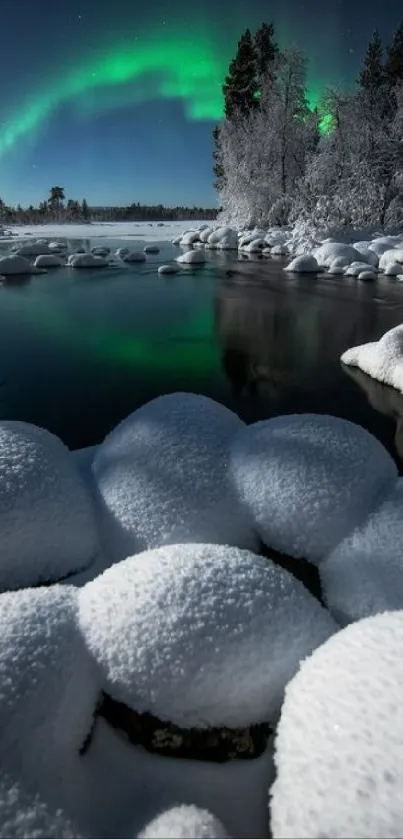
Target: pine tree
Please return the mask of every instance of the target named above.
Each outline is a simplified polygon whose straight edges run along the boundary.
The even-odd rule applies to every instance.
[[[223,92],[225,104],[225,115],[228,120],[238,114],[246,117],[257,104],[256,93],[258,89],[257,78],[257,64],[255,50],[250,31],[248,28],[239,39],[236,56],[231,63],[223,87]]]
[[[225,178],[224,175],[224,169],[221,162],[220,130],[219,123],[213,128],[213,171],[215,179],[214,182],[214,188],[219,192],[223,187]]]
[[[88,220],[90,215],[89,210],[89,208],[86,199],[84,198],[82,202],[81,211],[81,215],[83,219],[84,220]]]
[[[387,49],[387,53],[385,65],[385,70],[386,82],[389,88],[394,94],[398,86],[403,84],[403,23],[401,23],[394,34],[392,41]],[[397,105],[396,98],[394,95],[393,100],[393,109],[396,113]]]
[[[261,26],[256,32],[254,38],[254,43],[256,59],[258,83],[260,84],[262,78],[268,74],[274,76],[274,63],[279,53],[279,49],[275,39],[275,31],[273,23],[267,24],[263,22]]]
[[[383,48],[379,33],[375,31],[368,45],[364,60],[364,65],[362,70],[358,79],[358,83],[361,88],[369,92],[379,90],[385,83],[386,79],[385,70],[383,64]]]

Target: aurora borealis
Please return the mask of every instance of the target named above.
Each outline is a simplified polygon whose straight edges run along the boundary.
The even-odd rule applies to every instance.
[[[179,0],[174,4],[159,0],[140,6],[130,0],[118,0],[103,7],[94,0],[73,0],[59,6],[51,0],[22,0],[13,8],[8,8],[3,20],[3,47],[0,57],[1,79],[0,163],[1,197],[8,203],[28,205],[42,200],[53,183],[62,183],[68,196],[87,199],[93,204],[149,203],[215,205],[211,173],[211,126],[222,114],[221,86],[239,36],[248,25],[254,31],[263,20],[274,20],[281,47],[296,42],[309,57],[308,101],[314,105],[326,84],[350,85],[357,74],[364,48],[375,26],[387,40],[400,20],[398,0],[387,0],[370,8],[363,0],[342,0],[269,1],[220,0],[220,5],[209,0],[193,6]]]

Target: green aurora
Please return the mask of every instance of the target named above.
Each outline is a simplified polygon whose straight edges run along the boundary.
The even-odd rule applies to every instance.
[[[128,42],[104,51],[99,55],[91,58],[79,69],[69,70],[39,91],[33,91],[22,105],[5,117],[0,128],[0,160],[25,137],[35,136],[46,124],[58,107],[68,102],[76,102],[83,113],[91,111],[91,94],[98,91],[99,107],[108,109],[128,104],[128,100],[135,105],[149,100],[165,99],[182,101],[187,121],[220,120],[223,115],[222,83],[228,68],[229,58],[222,46],[214,42],[211,36],[200,33],[196,42],[190,42],[185,31],[179,30],[175,36],[170,38],[160,36]],[[311,108],[315,107],[321,96],[321,86],[317,79],[308,84],[307,99]],[[102,107],[102,93],[106,99]]]

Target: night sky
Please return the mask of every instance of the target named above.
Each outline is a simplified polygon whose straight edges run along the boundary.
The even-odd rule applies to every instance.
[[[212,183],[211,138],[212,125],[222,114],[221,85],[241,32],[249,26],[253,32],[264,21],[274,21],[281,47],[296,43],[309,57],[308,99],[313,104],[326,84],[350,85],[358,73],[364,49],[375,27],[387,41],[403,16],[400,0],[202,0],[192,3],[181,0],[116,0],[104,3],[99,0],[20,0],[8,3],[2,16],[2,48],[0,52],[0,195],[6,203],[28,205],[45,199],[51,185],[63,185],[67,196],[81,200],[85,196],[91,205],[128,204],[132,202],[216,206]]]

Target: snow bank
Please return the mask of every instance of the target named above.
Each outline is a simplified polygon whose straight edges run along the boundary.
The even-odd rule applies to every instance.
[[[56,267],[60,267],[64,265],[64,260],[55,254],[43,254],[36,257],[34,264],[35,267],[40,268]]]
[[[231,449],[230,469],[239,497],[253,518],[260,536],[267,546],[297,558],[303,558],[318,563],[373,510],[391,488],[397,476],[397,469],[392,459],[380,443],[363,428],[345,420],[326,415],[304,414],[284,416],[253,424],[240,430],[233,441]]]
[[[88,566],[98,549],[98,540],[91,501],[69,451],[59,439],[47,431],[26,423],[3,420],[0,424],[0,590],[17,588],[64,577],[73,571]]]
[[[301,273],[318,273],[320,270],[318,263],[314,256],[308,255],[303,255],[295,258],[284,270],[288,272]]]
[[[321,566],[320,573],[326,603],[340,624],[344,624],[386,611],[403,609],[403,479],[399,479],[394,489],[379,508],[335,549]]]
[[[272,834],[277,839],[324,837],[358,837],[364,839],[401,836],[403,820],[403,764],[401,708],[403,685],[403,613],[394,611],[358,622],[335,635],[303,663],[300,671],[287,688],[276,740],[277,778],[271,790]]]
[[[355,261],[362,261],[362,254],[350,245],[334,242],[330,242],[321,245],[313,254],[317,261],[319,266],[327,268],[331,266],[335,259],[342,257],[350,264]]]
[[[387,251],[393,248],[400,237],[393,237],[382,237],[374,239],[368,246],[368,249],[373,251],[380,257]]]
[[[372,342],[349,349],[342,354],[341,361],[347,365],[355,366],[375,379],[395,388],[403,393],[403,325],[399,325],[385,333],[378,341]]]
[[[77,253],[68,258],[68,262],[71,267],[75,269],[79,269],[98,268],[104,267],[108,265],[108,260],[103,257],[87,253],[82,254]]]
[[[209,812],[191,805],[184,805],[174,807],[162,813],[150,822],[138,835],[138,839],[228,839],[228,834],[221,822]]]
[[[203,251],[197,250],[191,250],[182,254],[176,258],[176,261],[181,264],[201,264],[206,262],[206,257]]]
[[[32,273],[32,268],[29,261],[25,257],[14,255],[0,257],[0,275],[8,276],[9,275],[19,275]]]
[[[136,411],[114,429],[100,446],[93,461],[93,472],[102,501],[101,513],[104,523],[105,537],[112,556],[119,560],[141,550],[175,542],[213,542],[256,548],[256,540],[249,518],[240,505],[228,476],[228,452],[232,437],[243,425],[242,421],[228,409],[206,397],[193,394],[178,393],[157,398]]]
[[[184,728],[243,727],[262,722],[276,722],[285,685],[297,670],[300,660],[332,634],[336,627],[329,614],[298,580],[279,566],[250,552],[226,546],[189,544],[168,546],[129,558],[112,567],[79,591],[80,625],[89,649],[102,672],[105,688],[113,697],[140,712],[150,712],[162,720],[168,720]]]

